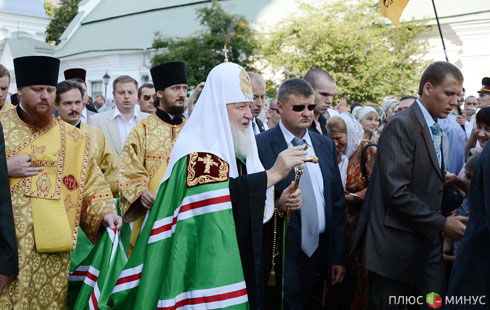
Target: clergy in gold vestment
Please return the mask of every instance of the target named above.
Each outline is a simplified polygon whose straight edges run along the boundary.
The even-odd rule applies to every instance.
[[[158,188],[166,169],[174,143],[186,120],[182,117],[187,89],[187,76],[184,62],[173,62],[157,66],[150,70],[159,101],[156,112],[137,124],[132,130],[127,138],[121,155],[120,176],[120,207],[125,221],[134,223],[132,228],[133,232],[131,236],[129,253],[134,246],[145,215],[153,205]]]
[[[0,108],[0,113],[5,111],[11,109],[15,108],[15,106],[11,104],[8,100],[5,100],[3,104]]]
[[[68,80],[58,83],[56,93],[55,105],[59,115],[62,120],[84,131],[90,136],[92,143],[91,151],[98,165],[111,189],[113,196],[118,198],[119,192],[118,169],[119,161],[119,157],[116,152],[109,144],[102,130],[94,126],[89,125],[81,121],[81,117],[84,106],[82,101],[83,95],[83,89],[78,82],[71,80]]]
[[[104,175],[106,181],[109,185],[112,193],[114,197],[119,197],[119,182],[118,178],[119,170],[119,157],[116,152],[108,142],[103,131],[95,126],[89,125],[83,122],[78,123],[79,128],[88,134],[93,142],[92,152],[97,163]]]
[[[54,101],[59,65],[59,59],[42,56],[28,56],[14,59],[18,91],[21,101],[18,107],[1,114],[0,119],[6,132],[5,141],[10,188],[18,249],[19,263],[19,275],[5,288],[0,297],[0,309],[65,309],[66,303],[70,251],[76,247],[78,227],[80,224],[89,238],[94,242],[101,224],[112,228],[121,226],[121,218],[116,215],[109,187],[101,181],[103,176],[92,155],[90,137],[80,130],[52,117],[51,113]]]

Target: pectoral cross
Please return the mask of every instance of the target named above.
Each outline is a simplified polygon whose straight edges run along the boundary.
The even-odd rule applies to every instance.
[[[224,54],[225,58],[224,62],[228,62],[228,52],[231,51],[227,48],[227,44],[225,43],[223,50],[222,50]]]
[[[81,135],[75,127],[73,130],[68,132],[68,136],[69,134],[73,139],[75,143],[78,143],[78,141],[84,138],[85,138],[82,134]]]
[[[207,154],[205,159],[200,157],[198,159],[199,162],[203,162],[203,163],[205,166],[204,173],[210,174],[210,168],[213,166],[219,166],[217,165],[219,164],[212,159],[210,154]]]

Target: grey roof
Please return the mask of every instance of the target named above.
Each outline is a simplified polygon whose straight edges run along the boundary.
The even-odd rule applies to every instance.
[[[44,9],[43,0],[0,0],[0,12],[7,13],[36,17],[49,19],[50,17],[46,13]]]
[[[195,9],[210,4],[211,1],[194,1],[172,0],[167,1],[155,0],[136,1],[132,0],[103,0],[81,22],[80,26],[69,40],[63,42],[57,47],[56,56],[62,58],[74,58],[90,52],[106,52],[143,50],[151,47],[157,31],[167,37],[184,37],[194,33],[202,28],[197,19]],[[258,16],[263,7],[274,0],[258,0],[254,1],[244,0],[235,0],[231,1],[220,1],[223,8],[228,12],[243,15],[252,20]],[[65,31],[64,35],[65,39],[68,31]],[[73,29],[73,24],[68,28]]]
[[[8,44],[13,58],[25,56],[36,55],[53,55],[55,46],[49,44],[41,41],[30,38],[20,38],[16,39],[12,38],[8,38],[3,41],[2,45],[3,47]]]

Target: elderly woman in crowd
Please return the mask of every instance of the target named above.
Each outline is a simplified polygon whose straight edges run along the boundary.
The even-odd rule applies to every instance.
[[[349,243],[352,242],[360,214],[360,209],[367,190],[367,184],[374,165],[376,154],[376,148],[370,144],[368,140],[363,140],[364,132],[362,125],[349,113],[343,113],[338,117],[333,117],[328,120],[327,127],[330,138],[333,139],[337,147],[339,162],[339,168],[342,180],[344,186],[347,210],[347,223],[348,221],[347,234]],[[354,257],[349,258],[347,265],[347,273],[342,284],[336,287],[330,288],[327,298],[327,308],[348,307],[352,309],[366,309],[368,297],[367,274],[366,270],[360,270],[360,260],[358,254],[354,254]],[[349,305],[352,300],[351,306]]]
[[[385,118],[383,120],[385,123],[389,121],[391,118],[393,114],[395,106],[399,103],[399,101],[395,99],[388,99],[386,100],[385,100],[383,105],[382,108],[385,114]]]
[[[368,106],[363,106],[363,107],[355,111],[353,115],[359,121],[362,126],[364,133],[363,139],[371,141],[376,141],[376,131],[379,126],[379,115],[375,108]]]

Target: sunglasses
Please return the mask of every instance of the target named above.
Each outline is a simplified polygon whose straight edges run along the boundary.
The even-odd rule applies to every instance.
[[[143,95],[143,99],[145,100],[149,100],[154,98],[154,95],[153,95],[145,94],[147,95]]]
[[[294,105],[292,106],[292,110],[296,112],[300,112],[304,111],[305,107],[306,108],[310,111],[314,110],[314,109],[316,105],[314,104],[312,105]]]

